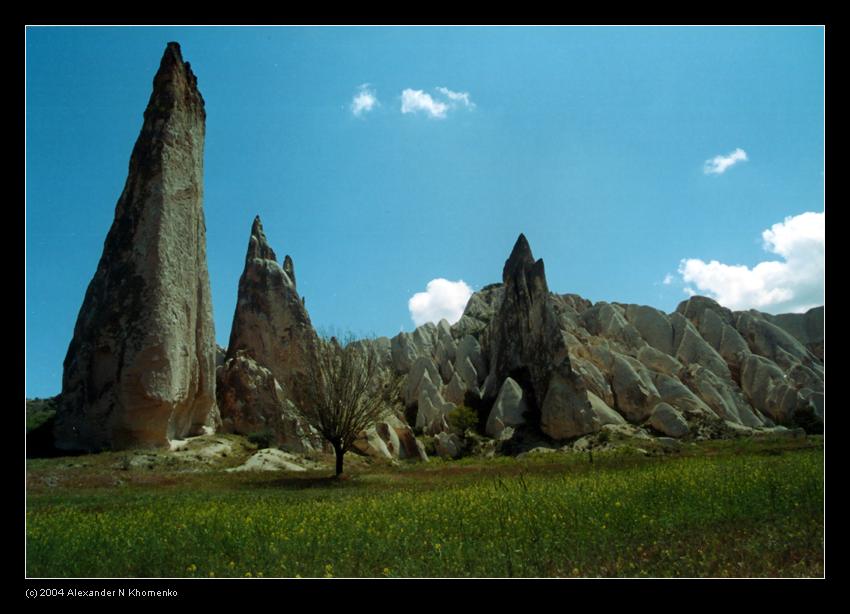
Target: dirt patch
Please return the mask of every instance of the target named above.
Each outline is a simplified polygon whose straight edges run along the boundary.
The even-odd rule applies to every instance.
[[[314,461],[276,449],[269,449],[259,450],[240,466],[227,469],[228,472],[245,471],[286,471],[303,472],[309,470],[328,469],[328,464]]]

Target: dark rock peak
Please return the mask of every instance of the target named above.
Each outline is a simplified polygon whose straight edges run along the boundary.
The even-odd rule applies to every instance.
[[[545,276],[545,268],[543,258],[535,261],[529,244],[524,234],[520,234],[509,257],[505,263],[503,270],[503,282],[506,288],[512,288],[514,292],[523,293],[528,293],[533,301],[535,296],[547,297],[549,291]]]
[[[490,324],[486,343],[489,347],[490,363],[489,380],[494,383],[485,394],[492,400],[508,376],[522,388],[530,416],[537,417],[541,431],[555,439],[574,437],[598,430],[600,423],[593,413],[588,398],[586,389],[579,376],[573,372],[567,347],[561,331],[561,322],[555,307],[555,300],[549,293],[543,260],[535,260],[525,236],[521,233],[503,269],[504,296]]]
[[[249,243],[246,255],[246,264],[255,259],[262,259],[276,261],[276,256],[274,251],[268,243],[264,233],[262,223],[258,214],[253,221]]]
[[[162,171],[162,153],[165,147],[177,148],[202,146],[205,129],[205,117],[204,101],[197,87],[197,80],[188,63],[183,61],[178,43],[169,43],[164,53],[158,70],[153,81],[153,89],[144,113],[143,125],[131,155],[127,188],[133,191],[135,176],[141,174],[152,179]]]
[[[296,280],[294,270],[294,264],[290,256],[286,255],[284,259],[283,265],[283,269],[290,279],[294,288],[296,285]],[[303,296],[302,301],[303,303]]]
[[[521,233],[516,241],[511,253],[504,266],[503,271],[503,282],[508,284],[508,280],[515,277],[518,271],[523,271],[530,268],[534,265],[535,261],[529,244],[525,236]]]
[[[179,67],[187,65],[186,64],[183,59],[180,44],[174,41],[170,41],[167,45],[162,58],[160,72],[164,66],[175,66]]]
[[[193,72],[189,63],[183,61],[179,43],[171,42],[167,46],[161,60],[159,68],[153,80],[153,91],[144,115],[146,120],[169,115],[178,107],[185,107],[205,118],[204,100],[197,86],[197,77]]]
[[[160,64],[160,68],[154,80],[155,84],[162,76],[167,75],[182,77],[188,85],[190,92],[197,95],[203,106],[203,98],[197,86],[197,77],[194,73],[189,62],[183,60],[180,45],[176,42],[168,42]]]

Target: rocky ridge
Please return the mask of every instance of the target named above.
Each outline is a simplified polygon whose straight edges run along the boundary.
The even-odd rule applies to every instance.
[[[416,429],[429,436],[449,432],[447,417],[460,404],[478,409],[480,430],[498,440],[528,440],[530,445],[562,446],[584,435],[601,432],[605,425],[633,425],[648,435],[689,439],[733,436],[768,431],[778,426],[823,431],[823,306],[802,314],[768,315],[756,311],[732,312],[711,299],[697,296],[682,302],[671,315],[648,306],[590,301],[576,295],[549,292],[542,261],[535,261],[525,238],[521,234],[503,270],[503,282],[485,287],[471,297],[458,323],[426,324],[390,339],[392,368],[406,380],[405,402]]]

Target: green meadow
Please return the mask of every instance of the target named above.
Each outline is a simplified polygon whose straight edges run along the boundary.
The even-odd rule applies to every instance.
[[[28,461],[26,570],[28,577],[253,577],[819,577],[823,575],[823,443],[819,436],[796,439],[717,441],[685,446],[679,453],[647,456],[628,449],[593,453],[556,452],[516,458],[475,459],[394,466],[354,462],[345,480],[328,479],[329,472],[226,473],[220,466],[190,473],[169,467],[114,469],[115,454]]]

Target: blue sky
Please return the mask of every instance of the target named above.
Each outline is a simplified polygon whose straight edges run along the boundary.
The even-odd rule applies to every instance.
[[[227,343],[251,221],[259,213],[273,249],[294,259],[298,286],[316,328],[389,336],[414,327],[408,301],[435,279],[462,280],[474,290],[500,279],[502,266],[519,232],[525,233],[537,258],[544,257],[550,289],[600,300],[648,304],[669,312],[692,291],[722,298],[733,307],[786,311],[822,302],[824,162],[823,28],[28,28],[26,39],[26,395],[47,396],[61,391],[62,363],[87,286],[97,267],[161,55],[168,41],[179,41],[206,101],[205,202],[209,265],[218,343]],[[376,101],[371,109],[353,113],[352,101],[365,91]],[[403,91],[407,99],[425,103],[418,112],[402,113]],[[467,94],[466,104],[448,93]]]

